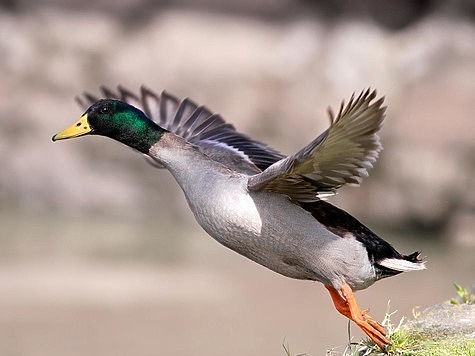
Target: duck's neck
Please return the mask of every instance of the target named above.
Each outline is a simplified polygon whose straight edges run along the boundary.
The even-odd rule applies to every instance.
[[[203,187],[216,180],[220,175],[224,175],[229,172],[228,168],[210,158],[201,152],[193,145],[182,138],[170,132],[166,132],[157,143],[151,147],[148,154],[166,167],[172,174],[185,193],[190,192],[195,188],[199,186]]]

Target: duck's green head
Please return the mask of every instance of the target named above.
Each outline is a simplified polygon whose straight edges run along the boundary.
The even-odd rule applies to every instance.
[[[140,110],[126,103],[117,100],[107,99],[102,99],[90,106],[80,119],[68,128],[53,136],[52,140],[54,141],[77,137],[85,135],[100,135],[108,137],[118,141],[143,153],[147,153],[152,145],[159,141],[165,130],[157,125],[152,121]]]

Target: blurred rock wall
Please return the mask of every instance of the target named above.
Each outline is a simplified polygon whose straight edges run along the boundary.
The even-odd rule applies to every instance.
[[[360,188],[345,188],[334,201],[357,216],[393,227],[415,228],[432,237],[442,237],[473,245],[475,226],[475,30],[473,2],[401,2],[401,7],[382,7],[371,1],[359,3],[340,1],[327,8],[323,2],[267,0],[261,3],[238,1],[226,6],[217,1],[181,2],[126,1],[9,1],[0,2],[0,213],[102,214],[136,218],[151,217],[179,222],[192,220],[182,194],[167,172],[152,169],[135,153],[109,140],[91,137],[53,144],[50,139],[54,133],[72,123],[82,112],[74,102],[74,96],[84,91],[97,93],[99,85],[123,85],[137,91],[142,83],[158,91],[165,89],[181,98],[187,96],[221,114],[238,128],[284,152],[293,153],[328,126],[327,107],[337,108],[343,99],[367,87],[377,88],[380,95],[385,95],[388,111],[382,134],[384,150],[376,166]]]

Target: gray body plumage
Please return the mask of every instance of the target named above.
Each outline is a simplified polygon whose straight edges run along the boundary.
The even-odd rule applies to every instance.
[[[197,147],[191,146],[184,140],[171,133],[167,133],[150,151],[150,155],[164,165],[172,174],[182,189],[197,221],[206,232],[221,244],[278,273],[291,278],[314,280],[338,288],[346,281],[354,290],[366,288],[376,280],[375,271],[368,258],[367,252],[363,245],[354,238],[341,238],[328,230],[300,206],[296,205],[285,195],[264,191],[250,192],[247,187],[250,175],[233,171],[220,163],[203,156]]]

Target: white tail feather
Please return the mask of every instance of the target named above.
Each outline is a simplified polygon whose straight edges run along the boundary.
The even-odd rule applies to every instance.
[[[425,262],[421,261],[422,262],[413,262],[401,259],[391,258],[387,258],[380,261],[378,261],[378,264],[384,267],[394,270],[404,272],[409,271],[413,271],[422,270],[426,269]]]

